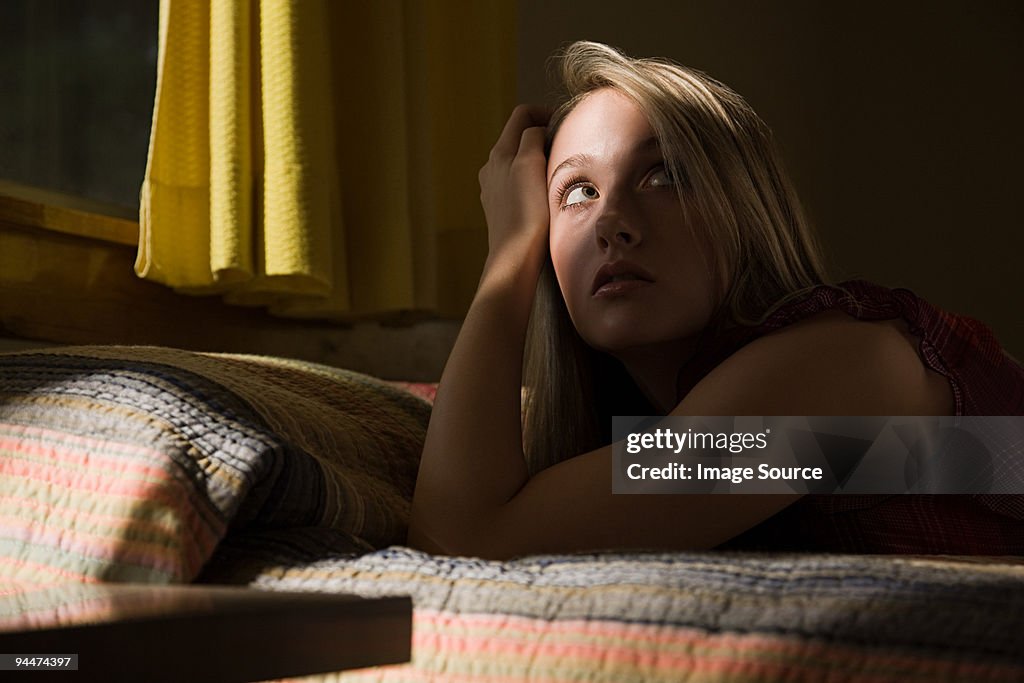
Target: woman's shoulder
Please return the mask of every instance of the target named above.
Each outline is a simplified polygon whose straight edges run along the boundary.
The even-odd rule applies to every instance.
[[[759,336],[727,357],[705,376],[687,395],[680,407],[685,414],[772,415],[908,415],[951,414],[955,409],[952,390],[946,378],[928,368],[920,354],[920,345],[904,320],[899,318],[873,319],[858,318],[839,308],[828,307]]]
[[[953,393],[954,413],[960,415],[1014,415],[1024,413],[1024,368],[1005,351],[987,324],[968,316],[947,311],[906,288],[890,288],[859,279],[834,285],[820,285],[778,306],[761,324],[748,329],[742,342],[747,343],[828,311],[841,311],[858,321],[886,322],[896,327],[904,334],[932,380],[941,374]]]

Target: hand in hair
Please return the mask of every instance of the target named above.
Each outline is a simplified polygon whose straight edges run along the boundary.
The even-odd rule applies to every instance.
[[[491,152],[488,161],[479,172],[481,199],[488,227],[489,251],[489,262],[499,259],[542,261],[546,253],[549,218],[546,199],[546,159],[544,151],[545,129],[550,113],[548,109],[539,106],[519,105],[512,113]]]
[[[489,528],[505,502],[514,497],[530,478],[523,457],[520,402],[525,335],[540,273],[547,256],[549,219],[546,194],[545,128],[549,113],[538,107],[520,106],[513,112],[479,177],[489,234],[489,255],[476,293],[442,375],[426,439],[411,511],[409,542],[418,547],[451,552],[462,546],[451,539],[475,536],[479,528]]]

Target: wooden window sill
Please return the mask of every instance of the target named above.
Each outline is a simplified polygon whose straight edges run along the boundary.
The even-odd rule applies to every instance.
[[[137,217],[129,208],[89,200],[0,180],[0,224],[25,229],[40,229],[134,247],[138,245],[139,227]]]
[[[0,336],[46,343],[160,345],[194,350],[251,353],[299,358],[362,371],[379,377],[415,381],[437,381],[458,330],[458,322],[423,319],[420,324],[382,325],[373,321],[307,321],[273,317],[261,309],[227,305],[217,296],[189,296],[137,277],[134,271],[139,230],[130,210],[0,181]]]

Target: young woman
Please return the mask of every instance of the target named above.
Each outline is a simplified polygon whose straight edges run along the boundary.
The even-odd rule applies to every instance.
[[[892,415],[1019,414],[1024,411],[1024,370],[1003,353],[985,326],[940,311],[905,290],[890,290],[865,283],[828,284],[814,240],[773,148],[769,131],[739,95],[701,73],[662,61],[631,59],[602,44],[576,42],[561,58],[568,99],[554,114],[524,105],[514,111],[479,176],[490,241],[480,285],[440,382],[413,502],[409,543],[434,552],[502,558],[527,553],[622,548],[782,547],[797,539],[803,547],[838,550],[971,552],[980,533],[989,552],[1024,551],[1024,525],[980,501],[946,496],[834,497],[751,495],[612,495],[611,415]]]

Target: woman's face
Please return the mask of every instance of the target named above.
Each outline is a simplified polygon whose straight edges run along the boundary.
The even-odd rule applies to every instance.
[[[668,174],[655,135],[644,114],[629,98],[608,87],[587,95],[563,121],[553,141],[548,166],[551,255],[558,283],[575,327],[590,346],[617,355],[672,344],[688,344],[708,323],[714,309],[714,289],[703,246],[683,217],[675,184]]]

